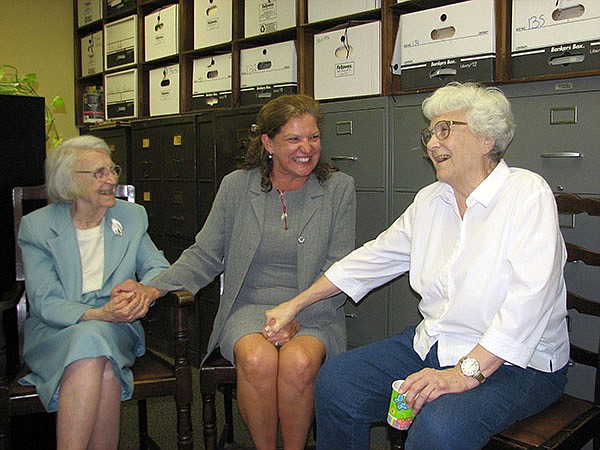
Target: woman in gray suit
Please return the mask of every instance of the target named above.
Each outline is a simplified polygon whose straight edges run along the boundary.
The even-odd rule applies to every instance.
[[[296,295],[311,284],[334,263],[353,249],[355,240],[355,195],[353,178],[337,171],[321,159],[320,123],[321,114],[318,102],[304,95],[285,95],[272,100],[259,111],[256,124],[258,135],[253,139],[241,169],[226,176],[223,180],[206,223],[197,235],[195,243],[167,270],[150,282],[152,289],[129,282],[115,288],[114,295],[123,291],[141,289],[150,291],[151,296],[158,297],[162,291],[183,288],[196,292],[223,273],[223,292],[208,347],[209,354],[216,348],[237,367],[237,397],[239,408],[257,449],[276,449],[277,428],[280,424],[285,449],[304,449],[313,418],[313,385],[320,366],[324,360],[345,350],[344,295],[339,296],[332,302],[322,302],[304,310],[290,325],[272,337],[264,335],[265,311]]]

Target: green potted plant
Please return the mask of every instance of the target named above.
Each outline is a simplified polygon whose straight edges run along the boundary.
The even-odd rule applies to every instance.
[[[29,73],[22,76],[17,67],[10,65],[0,65],[0,94],[12,95],[35,96],[40,97],[35,88],[37,81],[37,77],[36,73]],[[45,117],[46,139],[50,141],[53,147],[60,143],[62,139],[56,126],[54,114],[57,108],[64,108],[65,104],[64,99],[60,96],[55,96],[50,102],[45,104]]]

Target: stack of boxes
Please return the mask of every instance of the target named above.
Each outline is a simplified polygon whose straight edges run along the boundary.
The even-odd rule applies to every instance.
[[[240,105],[262,104],[279,95],[298,92],[299,69],[297,41],[299,26],[297,0],[245,0],[242,6],[231,0],[193,0],[193,16],[185,23],[193,24],[193,34],[186,45],[193,46],[188,73],[182,74],[180,68],[181,2],[169,4],[139,17],[134,13],[138,0],[107,0],[105,7],[109,14],[117,14],[118,19],[105,23],[103,30],[81,34],[81,76],[84,80],[84,122],[131,118],[139,115],[138,82],[148,83],[149,116],[181,113],[181,92],[191,95],[192,110],[230,107],[232,98],[232,47],[239,55]],[[496,2],[492,0],[468,0],[426,9],[397,7],[398,30],[390,63],[382,60],[382,22],[374,12],[382,8],[382,0],[306,0],[308,23],[306,36],[311,42],[303,55],[312,55],[312,86],[317,100],[382,95],[382,67],[400,76],[399,85],[402,91],[436,88],[450,81],[496,82]],[[593,0],[511,0],[511,77],[518,78],[600,69],[600,2]],[[102,20],[103,0],[78,0],[78,27],[85,27]],[[234,6],[243,12],[243,43],[233,46],[233,20]],[[262,35],[278,32],[275,44]],[[104,72],[104,87],[92,78]],[[138,74],[139,60],[145,63],[144,74]],[[373,18],[368,21],[352,21],[353,16]],[[396,0],[398,4],[413,4],[415,0]],[[340,16],[349,19],[340,25]],[[192,86],[182,86],[183,79]]]

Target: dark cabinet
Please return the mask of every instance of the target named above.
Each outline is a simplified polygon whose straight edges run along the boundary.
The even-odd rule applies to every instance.
[[[0,179],[0,209],[3,213],[0,219],[0,262],[2,269],[0,275],[0,289],[5,290],[15,281],[14,262],[14,240],[12,210],[12,187],[44,184],[45,140],[45,103],[44,98],[6,95],[0,95],[0,165],[2,172]]]

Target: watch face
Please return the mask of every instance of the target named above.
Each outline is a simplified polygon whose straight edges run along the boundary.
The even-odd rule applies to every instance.
[[[479,364],[477,360],[473,358],[465,358],[461,363],[460,367],[463,374],[467,376],[472,377],[478,373],[479,371]]]

